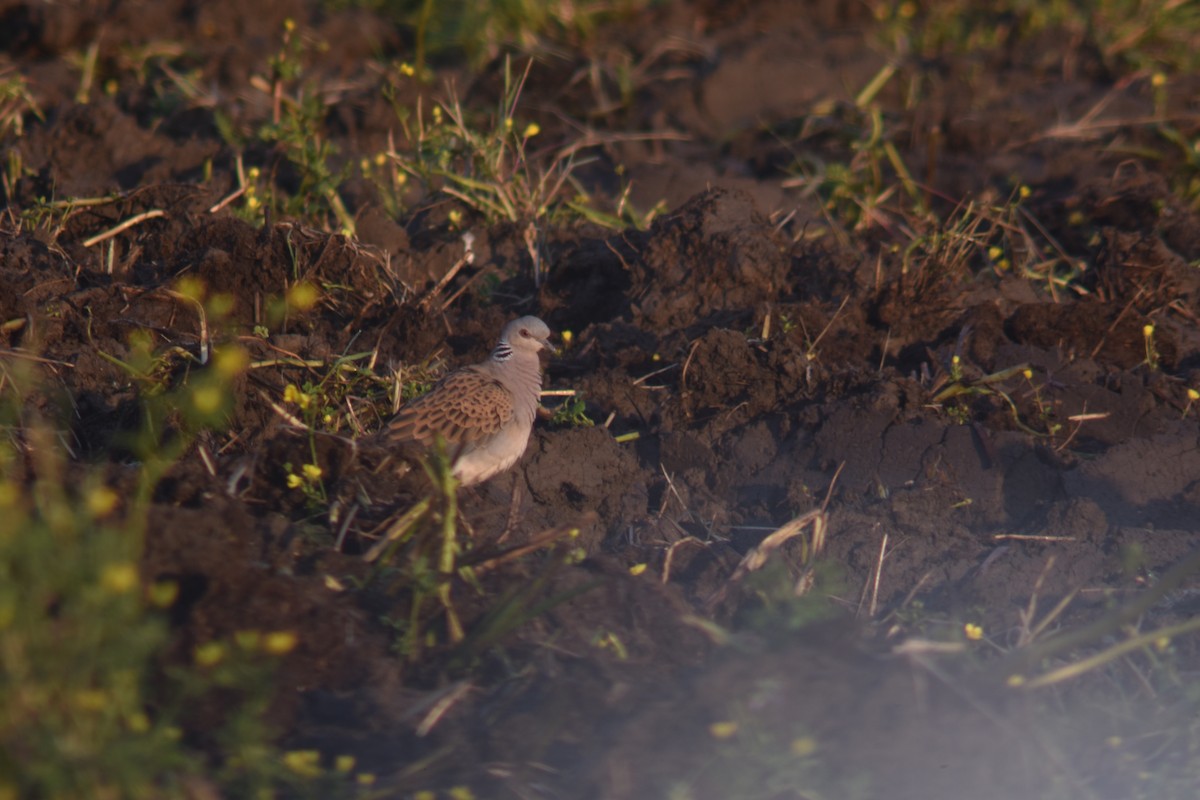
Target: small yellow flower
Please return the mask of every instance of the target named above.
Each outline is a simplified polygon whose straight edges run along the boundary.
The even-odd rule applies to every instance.
[[[317,464],[305,464],[301,467],[305,477],[309,480],[314,482],[320,479],[323,475],[323,471]]]
[[[1033,371],[1027,367],[1022,373],[1026,380],[1032,380],[1033,376]]]
[[[569,347],[573,341],[573,333],[570,329],[562,331],[561,336],[564,346]]]
[[[529,123],[526,127],[523,133],[523,138],[528,139],[537,136],[540,132],[540,126],[536,123]]]
[[[288,488],[295,489],[303,485],[303,479],[298,475],[293,473],[289,473],[286,480]]]
[[[1014,688],[1019,687],[1025,684],[1025,678],[1017,674],[1009,676],[1006,680],[1006,684],[1010,687]]]
[[[179,594],[179,586],[175,581],[167,580],[156,582],[149,587],[147,594],[150,603],[159,608],[166,608],[173,605]]]
[[[259,167],[252,167],[247,170],[247,178],[250,182],[257,181],[261,174],[261,171]]]
[[[355,757],[351,755],[340,755],[336,757],[334,766],[337,771],[345,773],[351,771],[354,767],[356,763]]]
[[[368,786],[373,785],[377,777],[372,773],[360,773],[356,776],[356,780],[359,785]],[[433,792],[428,792],[429,796],[433,798]],[[416,797],[422,793],[418,792],[414,797]]]
[[[415,69],[412,64],[406,63],[401,63],[399,66],[399,70],[403,75],[407,77],[411,77],[415,75]]]
[[[513,127],[514,123],[512,117],[506,117],[504,121],[504,126],[506,131],[511,131]]]
[[[298,642],[298,637],[293,631],[276,631],[267,634],[264,638],[263,649],[268,653],[272,655],[284,655],[292,651]]]
[[[722,721],[710,724],[709,729],[710,735],[714,738],[723,740],[731,738],[737,733],[739,726],[736,721]]]
[[[203,667],[210,667],[220,662],[223,658],[225,654],[224,645],[216,641],[209,641],[195,648],[193,656],[196,663]]]
[[[474,800],[475,796],[473,792],[469,787],[463,786],[457,786],[451,788],[448,792],[449,797],[453,800]]]
[[[1200,391],[1194,388],[1189,388],[1187,391],[1187,396],[1191,402],[1192,401],[1200,400]]]
[[[293,384],[288,384],[285,388],[283,396],[284,403],[298,403],[299,398],[303,393]]]
[[[206,290],[205,285],[201,279],[193,275],[186,275],[177,282],[175,289],[178,293],[196,301],[201,301],[205,298]]]
[[[966,623],[964,626],[964,632],[967,638],[972,641],[978,641],[982,639],[983,635],[983,627],[974,623]]]
[[[1026,199],[1031,196],[1032,191],[1030,187],[1026,185],[1022,184],[1018,190],[1018,194],[1021,199]]]
[[[284,30],[290,33],[294,31],[296,26],[295,20],[289,17],[284,20]]]
[[[386,152],[378,152],[374,157],[374,164],[379,167],[385,166],[388,160],[388,156]]]
[[[360,161],[360,171],[364,174],[369,174],[371,170],[371,163],[365,156]]]
[[[219,410],[223,399],[223,395],[220,387],[216,386],[204,386],[196,389],[192,395],[192,403],[196,410],[203,415],[209,415],[213,414]]]
[[[254,211],[258,209],[261,205],[261,202],[258,197],[252,194],[248,194],[246,201],[246,206],[249,210]]]
[[[75,693],[75,705],[80,709],[86,711],[100,711],[105,709],[109,705],[110,699],[107,693],[101,690],[88,689],[79,691]]]
[[[298,750],[286,752],[283,756],[283,761],[286,766],[295,773],[303,777],[317,777],[320,773],[320,753],[315,750]]]
[[[301,282],[291,287],[287,293],[287,300],[290,307],[300,311],[308,311],[317,303],[320,298],[320,294],[317,288],[313,284],[306,282]]]
[[[988,253],[989,256],[993,261],[998,260],[1003,256],[1003,249],[997,246],[993,246],[989,248]]]
[[[233,638],[236,644],[244,650],[252,651],[258,648],[262,639],[262,635],[260,631],[249,629],[236,631]]]
[[[1154,644],[1156,649],[1160,652],[1165,652],[1170,647],[1171,641],[1170,637],[1166,636],[1161,636],[1156,638]]]
[[[94,518],[101,518],[110,514],[116,507],[119,501],[117,493],[107,486],[97,486],[89,491],[85,498],[85,503],[90,516]]]
[[[101,575],[101,583],[105,590],[113,594],[125,594],[136,588],[139,584],[139,578],[136,566],[130,563],[118,563],[105,566]]]
[[[127,717],[126,724],[129,729],[136,733],[145,733],[150,730],[151,723],[148,717],[143,712],[134,712]]]
[[[245,348],[235,345],[219,347],[215,352],[213,364],[214,368],[220,376],[226,379],[230,379],[239,375],[248,368],[250,361],[249,353]]]
[[[1155,87],[1160,87],[1165,86],[1167,82],[1167,78],[1165,74],[1161,72],[1155,72],[1152,77],[1152,85]]]
[[[645,572],[647,568],[647,564],[643,563],[639,563],[632,566],[628,570],[630,575],[636,576],[640,575]]]
[[[457,209],[453,209],[448,213],[448,218],[452,226],[457,228],[461,224],[463,216],[461,211]]]
[[[794,739],[791,743],[790,748],[793,754],[798,757],[803,758],[813,755],[817,749],[817,743],[816,739],[810,736],[805,736]]]
[[[913,2],[910,1],[901,3],[898,10],[898,15],[903,19],[910,19],[916,16],[917,12],[917,3]]]

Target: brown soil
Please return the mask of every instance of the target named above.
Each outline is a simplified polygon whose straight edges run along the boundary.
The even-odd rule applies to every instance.
[[[385,616],[401,607],[402,593],[330,589],[326,577],[365,576],[363,521],[335,551],[336,527],[287,490],[280,465],[295,448],[273,408],[287,386],[324,373],[295,366],[253,370],[238,381],[226,433],[204,435],[156,491],[143,574],[178,579],[183,591],[171,613],[178,660],[198,643],[246,629],[301,631],[301,645],[283,661],[272,716],[284,746],[352,754],[396,795],[468,783],[483,797],[1133,797],[1147,768],[1185,784],[1198,742],[1146,738],[1115,751],[1109,738],[1144,730],[1117,715],[1167,701],[1139,679],[1137,653],[1063,689],[1013,692],[985,666],[1014,644],[1032,597],[1042,614],[1078,590],[1060,624],[1077,625],[1136,595],[1200,543],[1200,411],[1186,395],[1200,384],[1200,215],[1172,190],[1178,163],[1130,156],[1150,135],[1135,125],[1067,139],[1046,132],[1108,100],[1105,119],[1147,118],[1155,112],[1149,79],[1119,80],[1084,42],[925,66],[926,103],[907,111],[894,84],[882,96],[904,157],[949,214],[960,197],[1002,202],[1015,178],[1033,190],[1023,207],[1085,271],[1066,288],[989,267],[978,258],[904,264],[900,218],[814,239],[827,224],[818,201],[782,186],[790,145],[780,134],[822,100],[845,104],[883,65],[869,14],[830,3],[689,4],[681,1],[600,34],[588,52],[542,57],[521,100],[551,142],[578,134],[561,120],[683,136],[600,147],[602,165],[624,164],[637,208],[665,199],[670,210],[644,231],[573,226],[547,229],[548,279],[536,286],[521,229],[466,217],[477,255],[428,305],[419,303],[463,252],[442,200],[392,220],[362,180],[341,187],[359,224],[357,241],[278,218],[258,227],[211,207],[236,186],[236,160],[210,104],[159,102],[168,77],[156,66],[142,85],[118,70],[125,47],[168,41],[181,47],[169,63],[194,73],[235,123],[269,116],[270,96],[251,89],[289,16],[329,47],[312,60],[308,77],[338,85],[326,123],[346,159],[380,151],[395,124],[369,60],[406,54],[400,37],[370,14],[325,12],[301,3],[108,3],[104,12],[77,5],[0,2],[1,62],[27,76],[44,115],[8,141],[27,170],[4,198],[17,211],[42,198],[113,197],[74,211],[57,228],[9,224],[0,233],[0,324],[5,358],[42,357],[70,412],[68,438],[82,462],[123,463],[122,434],[138,426],[140,398],[127,373],[97,353],[127,358],[131,330],[150,330],[159,350],[199,348],[196,314],[165,288],[192,274],[233,297],[226,338],[240,337],[255,361],[287,357],[327,363],[345,353],[377,350],[376,367],[480,358],[507,317],[534,312],[574,340],[547,364],[547,387],[581,391],[595,428],[539,424],[520,467],[463,496],[462,511],[484,553],[510,524],[505,547],[560,527],[580,527],[581,563],[536,554],[511,561],[456,591],[468,632],[506,592],[527,588],[543,613],[470,653],[438,645],[413,664],[395,654]],[[739,559],[783,523],[821,507],[828,511],[826,561],[809,596],[789,599],[787,572],[731,584]],[[632,101],[602,116],[578,69],[623,56],[646,66]],[[300,279],[326,288],[322,302],[259,338],[262,304]],[[113,90],[77,104],[78,73],[64,57],[95,42]],[[915,639],[962,642],[965,622],[979,623],[996,648],[970,643],[977,657],[912,654]],[[501,81],[498,63],[457,84],[468,106],[493,108]],[[1196,607],[1187,583],[1139,620],[1143,630],[1185,619]],[[1180,77],[1168,111],[1195,120],[1196,78]],[[85,239],[151,208],[165,211],[96,246]],[[322,446],[328,472],[339,475],[354,457],[336,440]],[[1176,670],[1196,675],[1197,642],[1175,641]],[[935,401],[957,370],[981,392]],[[465,688],[428,733],[418,730],[438,700]],[[696,619],[713,616],[733,637],[719,644]],[[1155,324],[1156,366],[1147,366],[1143,325]],[[374,522],[403,505],[386,487]],[[246,159],[267,169],[279,155],[249,148]],[[980,378],[1026,364],[996,384]],[[475,281],[439,314],[441,300]],[[250,481],[228,480],[249,463]],[[660,48],[674,34],[688,47]]]

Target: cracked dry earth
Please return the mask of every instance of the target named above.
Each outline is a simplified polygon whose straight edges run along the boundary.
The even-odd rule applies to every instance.
[[[237,379],[227,432],[205,434],[161,483],[151,510],[142,573],[179,581],[170,659],[185,659],[197,644],[247,628],[301,630],[301,645],[283,660],[269,716],[286,746],[352,754],[394,795],[467,783],[482,797],[641,798],[657,797],[1120,798],[1137,796],[1148,766],[1183,787],[1196,776],[1197,741],[1161,740],[1131,721],[1151,701],[1132,658],[1043,691],[1015,691],[987,667],[1017,646],[1032,601],[1037,619],[1070,595],[1054,626],[1082,626],[1137,596],[1200,545],[1200,415],[1186,393],[1200,384],[1200,216],[1174,194],[1168,162],[1130,162],[1105,140],[1038,138],[1059,116],[1077,117],[1111,94],[1113,115],[1149,109],[1147,82],[1115,84],[1082,47],[1072,76],[1029,50],[966,82],[944,70],[907,129],[905,156],[949,198],[992,193],[1012,174],[1033,190],[1026,207],[1086,269],[1069,289],[965,260],[908,265],[892,245],[896,225],[810,237],[826,220],[815,198],[789,193],[779,176],[781,145],[757,123],[783,121],[874,76],[884,60],[868,43],[869,18],[828,4],[747,3],[743,19],[680,1],[657,9],[654,25],[697,42],[640,87],[621,129],[684,131],[687,142],[610,145],[601,160],[628,165],[638,198],[670,206],[647,230],[547,229],[548,277],[535,285],[520,230],[468,218],[478,258],[436,296],[430,293],[464,251],[442,202],[392,220],[361,184],[342,187],[359,223],[357,241],[289,219],[251,224],[214,207],[235,185],[234,157],[209,107],[180,105],[151,120],[152,97],[134,85],[79,105],[62,55],[90,41],[100,21],[83,8],[6,2],[7,61],[29,77],[45,116],[8,142],[29,169],[5,198],[16,211],[40,197],[108,197],[67,215],[56,229],[7,224],[0,233],[0,323],[4,359],[36,355],[59,393],[37,401],[70,408],[64,432],[83,461],[107,463],[121,486],[122,438],[139,420],[138,387],[101,352],[126,358],[132,330],[150,331],[159,350],[199,347],[196,315],[166,288],[187,274],[233,298],[227,329],[264,367]],[[530,312],[575,336],[547,365],[547,388],[581,392],[595,427],[540,423],[518,468],[462,496],[462,513],[483,552],[575,526],[585,560],[554,565],[543,552],[508,561],[455,590],[469,632],[505,593],[531,585],[541,612],[469,656],[438,646],[414,663],[397,656],[385,617],[403,607],[403,593],[330,589],[326,576],[364,576],[365,521],[335,549],[336,528],[297,499],[280,467],[293,447],[275,410],[286,385],[318,377],[339,355],[372,350],[377,373],[438,358],[455,365],[482,358],[504,320]],[[190,64],[225,92],[231,113],[252,120],[268,99],[241,91],[289,14],[330,44],[314,70],[357,87],[334,108],[332,125],[345,154],[372,152],[392,124],[362,63],[400,43],[367,12],[324,13],[302,3],[274,3],[260,13],[219,1],[185,13],[186,3],[113,4],[100,53],[115,60],[117,42],[188,41]],[[737,567],[774,530],[810,512],[823,511],[825,546],[815,572],[803,573],[805,531],[751,575]],[[323,300],[262,337],[254,333],[264,304],[299,281],[323,287]],[[535,64],[524,102],[574,115],[590,101]],[[1199,610],[1190,578],[1141,615],[1142,629],[1179,623]],[[600,34],[642,58],[653,49],[651,33],[636,25]],[[1194,636],[1170,644],[1179,673],[1195,676],[1200,657]],[[99,246],[86,239],[150,209],[164,211]],[[473,82],[465,101],[487,107],[497,80],[495,67]],[[330,443],[321,465],[334,476],[352,468],[347,449]],[[194,709],[188,729],[202,731],[220,707]],[[1137,737],[1130,759],[1112,751],[1112,737]],[[946,139],[936,158],[924,137],[936,123]],[[1176,102],[1195,114],[1196,78]],[[964,623],[981,625],[989,644],[965,639]],[[1155,364],[1148,365],[1144,325],[1154,324]],[[390,512],[401,502],[386,485],[374,489]],[[919,647],[930,640],[966,649],[949,655]],[[231,486],[230,475],[249,462],[253,478]],[[429,731],[430,707],[453,697]],[[1180,723],[1155,704],[1164,729]],[[220,454],[210,472],[198,450]]]

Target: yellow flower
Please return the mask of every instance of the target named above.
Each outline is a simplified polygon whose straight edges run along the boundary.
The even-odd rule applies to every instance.
[[[528,139],[537,136],[540,132],[540,126],[536,123],[529,123],[526,127],[523,133],[523,138]]]
[[[1143,328],[1143,333],[1144,337],[1148,339],[1152,337],[1154,333],[1155,328],[1153,324],[1146,324]]]
[[[1031,188],[1023,184],[1019,187],[1018,192],[1020,198],[1024,199],[1028,198],[1031,194]]]
[[[127,563],[110,564],[104,567],[101,576],[101,583],[105,590],[113,594],[125,594],[136,588],[140,582],[136,566]]]
[[[306,311],[312,308],[317,303],[320,298],[320,294],[316,287],[312,284],[307,282],[301,282],[291,287],[287,294],[287,300],[290,306],[295,309],[301,311]]]
[[[374,161],[375,165],[381,167],[385,165],[388,160],[388,156],[386,152],[378,152],[374,157]]]
[[[795,756],[802,758],[813,755],[817,749],[817,743],[816,739],[810,736],[805,736],[794,739],[791,743],[790,749]]]
[[[338,755],[335,760],[335,769],[339,772],[349,772],[354,768],[356,761],[355,757],[351,755]]]
[[[178,293],[196,301],[202,301],[205,295],[205,285],[201,279],[193,275],[188,275],[181,278],[177,283],[175,289]]]
[[[1200,400],[1200,391],[1190,387],[1187,391],[1187,397],[1192,401]]]
[[[453,800],[474,800],[475,796],[471,789],[469,787],[461,786],[452,787],[448,792],[451,799]]]
[[[234,633],[234,641],[244,650],[256,650],[261,642],[262,634],[256,630],[251,629],[247,630],[241,630]]]
[[[277,631],[266,634],[264,638],[263,648],[268,653],[272,655],[285,655],[295,648],[298,641],[297,635],[291,631]]]
[[[242,373],[248,368],[250,360],[248,351],[243,347],[232,345],[218,348],[214,355],[213,365],[218,374],[225,379],[230,379]]]
[[[159,608],[166,608],[172,605],[179,595],[179,586],[175,581],[165,580],[156,582],[149,587],[148,593],[148,597],[151,604]]]
[[[630,567],[628,571],[629,571],[630,575],[636,576],[642,574],[647,568],[647,564],[643,563],[639,563]]]
[[[216,386],[207,386],[198,388],[192,393],[192,403],[196,410],[202,414],[207,416],[215,413],[221,406],[223,395],[220,387]]]
[[[88,689],[76,692],[75,697],[75,705],[82,710],[87,711],[100,711],[104,709],[109,705],[110,699],[107,693],[101,690]]]
[[[993,246],[989,248],[988,253],[989,257],[993,260],[999,260],[1003,254],[1003,249],[997,246]]]
[[[737,733],[739,726],[737,722],[733,721],[723,721],[710,724],[709,729],[710,734],[713,738],[720,739],[729,739]]]
[[[304,464],[302,468],[305,477],[309,480],[314,482],[318,480],[322,477],[323,473],[322,469],[317,464]]]
[[[404,76],[411,77],[415,75],[415,68],[411,64],[407,63],[401,63],[399,66],[399,70]]]
[[[1161,72],[1155,72],[1152,77],[1152,85],[1155,87],[1160,87],[1165,86],[1167,82],[1167,78],[1165,74]]]
[[[315,750],[297,750],[288,752],[283,755],[283,761],[286,766],[295,773],[303,777],[317,777],[320,773],[320,753]]]
[[[201,666],[206,667],[212,666],[220,662],[224,656],[224,647],[220,642],[214,641],[209,641],[195,648],[193,656],[196,663]]]
[[[252,211],[257,210],[261,206],[261,202],[258,197],[252,194],[248,194],[246,201],[246,207]]]
[[[295,489],[303,485],[303,480],[299,475],[292,473],[288,474],[286,481],[288,488]]]
[[[372,785],[376,779],[375,775],[372,773],[359,773],[356,777],[357,783],[364,786]],[[414,797],[417,797],[422,793],[418,792]],[[428,794],[432,796],[432,792]]]
[[[90,490],[85,497],[85,503],[90,516],[97,518],[105,517],[116,508],[119,498],[116,492],[106,486],[99,486]]]
[[[983,638],[983,631],[982,626],[974,623],[966,623],[964,626],[964,632],[967,638],[972,641],[977,641]]]

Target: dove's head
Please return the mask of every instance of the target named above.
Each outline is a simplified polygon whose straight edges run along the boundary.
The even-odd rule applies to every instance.
[[[525,316],[509,322],[501,332],[499,344],[503,345],[507,344],[512,351],[519,353],[523,352],[535,354],[541,350],[551,348],[549,340],[551,332],[546,323],[536,317],[530,316]]]

